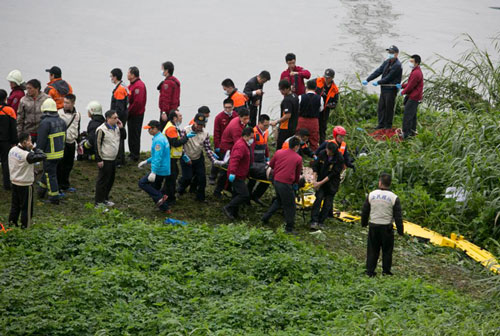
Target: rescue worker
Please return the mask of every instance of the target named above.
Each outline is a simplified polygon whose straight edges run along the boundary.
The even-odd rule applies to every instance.
[[[234,112],[234,102],[230,98],[226,98],[223,102],[223,111],[216,116],[214,120],[213,141],[216,155],[220,156],[220,146],[222,135],[225,129],[231,120],[239,116],[235,110]],[[212,166],[211,173],[209,179],[209,184],[215,184],[216,177],[219,170],[216,166]]]
[[[321,151],[318,156],[318,159],[314,161],[313,167],[314,175],[314,179],[313,186],[316,191],[315,198],[311,213],[311,230],[317,230],[323,227],[326,219],[327,219],[333,208],[333,200],[339,188],[340,182],[340,175],[343,169],[343,156],[339,153],[337,145],[333,142],[328,142],[326,149]]]
[[[367,197],[362,208],[362,217],[361,222],[363,227],[369,226],[367,249],[366,274],[371,277],[376,275],[375,271],[381,249],[382,251],[382,275],[394,275],[391,273],[392,259],[394,244],[393,220],[395,222],[398,234],[402,236],[404,233],[401,204],[397,195],[393,193],[390,189],[392,179],[390,174],[382,173],[378,183],[378,189],[371,192]]]
[[[110,196],[110,192],[114,183],[116,168],[116,159],[118,154],[121,138],[124,137],[124,131],[123,126],[115,110],[110,110],[105,113],[106,122],[100,125],[96,130],[96,159],[99,170],[96,183],[95,202],[95,206],[103,206],[110,207],[115,205],[115,203],[109,200]]]
[[[16,145],[17,141],[16,114],[13,108],[7,105],[7,92],[0,88],[0,160],[2,168],[3,182],[3,188],[10,191],[11,187],[9,172],[9,152],[12,147]]]
[[[110,76],[111,82],[116,86],[113,90],[112,94],[110,110],[115,110],[121,122],[125,128],[127,121],[128,117],[128,90],[123,83],[122,78],[123,74],[120,68],[115,68],[111,70]],[[126,136],[126,130],[123,128],[123,133],[125,136],[121,138],[119,152],[117,158],[117,166],[119,167],[125,164],[125,146],[124,144]]]
[[[276,193],[276,198],[262,218],[262,222],[267,225],[269,220],[275,212],[281,208],[283,211],[285,219],[285,233],[294,233],[295,215],[296,210],[295,197],[295,193],[298,189],[298,185],[302,169],[302,159],[297,153],[300,146],[300,142],[298,138],[292,138],[289,144],[290,148],[278,150],[271,159],[269,166],[274,169],[274,179],[273,183]]]
[[[18,107],[21,99],[25,96],[25,84],[23,80],[21,72],[18,70],[12,70],[6,78],[10,85],[11,91],[8,97],[7,101],[7,105],[13,108],[17,115]]]
[[[323,101],[320,95],[316,94],[316,80],[309,80],[307,83],[307,92],[299,96],[299,115],[297,129],[305,129],[309,131],[309,140],[313,151],[317,149],[319,145],[318,143],[319,139],[319,121],[320,115],[324,108]]]
[[[162,133],[160,129],[160,122],[156,120],[152,120],[142,128],[147,129],[149,134],[153,136],[151,151],[151,157],[139,163],[138,167],[141,168],[147,164],[151,164],[151,172],[139,180],[139,187],[149,194],[160,211],[170,214],[171,212],[169,209],[167,201],[168,197],[160,191],[166,177],[170,175],[170,146],[168,141]]]
[[[297,127],[298,116],[299,110],[299,101],[297,97],[293,92],[289,81],[285,79],[279,82],[279,89],[284,98],[281,103],[280,107],[281,113],[281,118],[270,122],[270,125],[274,127],[279,124],[279,127],[277,141],[277,150],[281,149],[283,144],[286,139],[294,135]]]
[[[221,84],[224,92],[233,102],[233,106],[236,112],[240,112],[238,111],[246,107],[246,102],[248,101],[248,97],[244,94],[238,91],[238,90],[235,86],[234,82],[231,79],[227,78],[223,80]]]
[[[183,156],[183,146],[189,139],[197,135],[193,132],[182,135],[182,134],[179,128],[182,123],[182,115],[178,110],[174,110],[169,113],[168,121],[162,132],[165,135],[169,142],[170,148],[170,173],[165,180],[162,192],[168,195],[168,201],[169,205],[175,204],[176,200],[176,195],[175,197],[177,179],[179,172],[178,160]]]
[[[220,152],[216,154],[222,159],[226,156],[226,152],[231,151],[234,144],[238,141],[241,136],[243,129],[247,127],[250,118],[248,110],[243,106],[238,113],[238,118],[233,118],[224,131],[221,139],[220,148]],[[217,198],[221,198],[221,192],[225,189],[227,181],[227,175],[224,170],[220,170],[219,176],[217,180],[217,184],[213,194]]]
[[[388,51],[387,58],[380,67],[375,70],[368,78],[361,83],[366,86],[370,81],[380,76],[382,76],[380,80],[373,82],[373,86],[381,86],[381,91],[378,106],[378,124],[376,129],[392,129],[395,101],[398,90],[396,85],[401,83],[402,73],[401,63],[398,58],[399,50],[396,46],[392,45],[385,50]]]
[[[17,129],[18,135],[22,133],[29,133],[33,144],[37,143],[37,133],[42,114],[41,107],[45,100],[49,98],[47,94],[41,91],[41,83],[37,79],[29,80],[26,85],[27,95],[22,98],[19,105],[17,115]]]
[[[196,200],[199,202],[205,202],[206,177],[205,160],[203,154],[203,149],[210,158],[213,157],[218,160],[218,156],[212,151],[210,140],[210,136],[208,132],[205,128],[207,121],[206,115],[198,112],[194,118],[194,124],[186,126],[184,133],[187,134],[194,132],[196,135],[188,140],[183,147],[185,154],[189,160],[181,160],[182,177],[180,178],[178,191],[179,195],[184,194],[188,186],[190,186],[190,192],[195,194]]]
[[[400,95],[405,95],[404,104],[404,109],[402,130],[404,139],[416,135],[417,119],[417,112],[418,106],[421,102],[423,97],[423,75],[420,67],[421,61],[420,56],[415,54],[411,56],[409,60],[411,71],[408,81],[401,85],[396,85],[399,89],[403,88]]]
[[[205,106],[198,107],[197,114],[203,114],[205,117],[207,123],[210,116],[210,111],[209,107]],[[194,125],[195,123],[195,118],[193,117],[194,118],[190,120],[189,125]]]
[[[128,119],[128,136],[129,156],[131,160],[136,162],[139,160],[140,152],[141,126],[142,127],[144,116],[147,99],[147,94],[145,85],[138,75],[140,75],[138,67],[133,66],[129,68],[127,78],[131,84],[128,86],[129,96]]]
[[[62,72],[60,68],[54,65],[51,69],[46,69],[46,72],[49,72],[49,83],[47,83],[47,86],[44,91],[47,94],[55,101],[58,110],[63,108],[64,103],[63,98],[68,94],[73,93],[71,85],[66,81],[61,78]]]
[[[66,137],[63,157],[57,167],[57,178],[60,192],[64,193],[67,192],[76,192],[75,188],[70,187],[69,177],[74,164],[75,151],[80,132],[80,127],[81,115],[75,108],[76,96],[72,94],[68,94],[64,99],[64,106],[62,111],[59,111],[59,115],[64,121],[66,125]]]
[[[316,93],[320,95],[323,99],[324,107],[320,114],[319,123],[319,143],[322,144],[326,139],[326,132],[330,115],[331,112],[335,109],[338,102],[339,96],[339,90],[338,86],[334,83],[335,72],[333,69],[329,68],[324,71],[324,76],[316,79]]]
[[[338,150],[341,154],[343,156],[345,168],[346,167],[352,168],[354,171],[356,170],[349,153],[346,142],[345,143],[344,139],[347,133],[345,129],[341,126],[335,126],[333,130],[333,139],[325,141],[316,151],[315,154],[318,155],[321,150],[325,149],[328,142],[332,142],[336,144],[338,148]]]
[[[21,228],[28,228],[31,224],[31,220],[33,216],[34,203],[33,199],[34,167],[34,163],[42,161],[46,159],[46,155],[39,149],[33,150],[33,145],[29,133],[21,133],[19,136],[19,143],[10,149],[9,154],[9,161],[10,177],[12,186],[11,207],[9,217],[9,223],[14,226],[18,226],[19,213],[21,216]]]
[[[302,157],[305,155],[311,158],[316,159],[317,155],[312,151],[309,145],[309,131],[306,129],[299,129],[296,134],[296,135],[289,138],[283,143],[282,149],[288,149],[289,147],[289,143],[292,138],[298,138],[300,141],[300,147],[297,153]]]
[[[165,78],[164,79],[157,88],[160,92],[159,99],[160,116],[161,130],[167,122],[170,111],[174,110],[178,108],[180,104],[180,83],[178,79],[174,76],[174,64],[169,61],[162,63],[162,74]]]
[[[227,172],[228,181],[232,183],[232,187],[233,193],[232,198],[228,205],[223,207],[223,213],[231,220],[236,220],[239,216],[239,207],[244,204],[249,200],[249,192],[245,182],[249,172],[251,157],[251,147],[253,143],[253,131],[251,127],[246,127],[241,131],[241,136],[234,145],[231,151],[231,156]],[[246,112],[248,114],[247,109]]]
[[[258,117],[258,110],[262,108],[262,100],[264,93],[263,86],[266,82],[272,80],[269,72],[265,70],[262,70],[259,75],[255,76],[248,80],[244,87],[243,94],[248,97],[247,106],[249,110],[250,114],[250,120],[249,125],[252,127],[256,126],[257,121]]]
[[[41,149],[46,154],[47,158],[44,162],[43,167],[43,174],[39,182],[38,193],[39,198],[44,198],[48,191],[48,199],[51,204],[59,204],[60,199],[57,175],[57,167],[64,155],[66,134],[66,124],[63,119],[59,116],[56,102],[51,98],[47,98],[41,106],[42,115],[38,131],[37,148]]]
[[[305,93],[304,79],[309,79],[311,75],[309,71],[301,67],[296,65],[296,57],[294,53],[289,53],[285,56],[285,60],[288,66],[288,68],[281,73],[280,80],[286,80],[290,83],[291,87],[291,92],[299,96]]]
[[[96,139],[96,129],[100,126],[105,122],[105,118],[102,114],[102,106],[99,102],[95,101],[90,101],[87,106],[87,113],[90,120],[87,127],[86,136],[86,140],[81,144],[86,157],[91,160],[95,159]]]
[[[268,144],[270,117],[266,114],[261,114],[259,117],[257,126],[253,128],[254,141],[252,147],[253,159],[250,167],[250,171],[258,165],[266,165],[270,160],[270,156]],[[269,187],[268,183],[259,182],[256,188],[255,187],[257,181],[254,179],[249,179],[247,185],[250,195],[250,199],[263,207],[264,205],[260,199]]]

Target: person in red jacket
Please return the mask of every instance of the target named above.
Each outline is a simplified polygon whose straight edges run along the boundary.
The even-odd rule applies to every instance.
[[[282,207],[286,223],[285,232],[289,233],[293,233],[296,207],[295,204],[295,196],[294,192],[298,190],[298,184],[302,170],[302,157],[296,153],[300,147],[300,141],[296,136],[289,141],[290,148],[278,150],[270,161],[269,166],[274,169],[274,179],[273,183],[276,193],[276,198],[266,213],[262,216],[262,222],[267,225],[269,220],[276,211]]]
[[[174,76],[174,64],[169,61],[162,63],[162,75],[166,78],[160,84],[157,88],[160,92],[159,101],[160,115],[160,119],[161,127],[163,127],[167,124],[168,115],[172,110],[176,110],[180,104],[180,83],[178,79]]]
[[[234,145],[237,141],[241,137],[242,131],[247,125],[249,123],[250,117],[248,109],[244,108],[239,111],[238,118],[233,118],[229,123],[223,133],[220,144],[220,150],[218,155],[221,159],[225,156],[227,151],[231,151]],[[222,190],[224,189],[226,184],[227,178],[225,171],[221,170],[217,183],[216,187],[214,191],[214,196],[220,199]]]
[[[130,84],[128,87],[129,95],[128,120],[128,136],[129,156],[132,161],[138,162],[140,154],[140,145],[141,133],[147,99],[147,91],[144,83],[140,78],[140,73],[138,68],[134,66],[131,66],[127,74],[127,78]]]
[[[399,88],[403,88],[400,95],[406,95],[404,102],[404,112],[402,126],[403,135],[404,139],[416,135],[417,117],[417,112],[418,106],[421,102],[423,97],[423,75],[420,67],[421,61],[421,57],[416,54],[411,56],[410,61],[410,68],[412,69],[407,83],[402,84]]]
[[[308,79],[311,77],[311,73],[307,70],[299,66],[296,66],[296,56],[292,53],[288,53],[285,58],[288,68],[287,70],[283,71],[280,77],[280,80],[287,79],[290,83],[292,87],[292,92],[297,95],[301,95],[305,93],[304,79]]]
[[[23,81],[21,72],[18,70],[12,70],[8,75],[6,79],[10,82],[11,91],[7,99],[7,105],[13,108],[17,115],[17,111],[21,98],[25,97],[25,88],[26,90],[25,84]]]
[[[248,175],[251,161],[251,152],[250,147],[253,143],[253,129],[249,127],[242,130],[241,136],[234,145],[231,152],[231,156],[227,172],[228,180],[232,183],[233,191],[233,197],[229,204],[223,207],[223,212],[229,219],[233,220],[238,217],[239,206],[248,202],[249,198],[249,192],[245,180]]]

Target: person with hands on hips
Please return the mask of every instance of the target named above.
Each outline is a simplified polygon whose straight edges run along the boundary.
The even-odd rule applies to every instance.
[[[139,182],[139,187],[149,194],[158,208],[163,212],[170,213],[170,212],[167,202],[168,196],[163,194],[160,190],[163,182],[170,173],[170,147],[169,142],[160,130],[161,125],[159,121],[155,120],[152,120],[143,128],[148,130],[148,132],[153,138],[151,149],[151,157],[139,163],[138,167],[141,168],[148,164],[151,164],[151,172],[143,177]]]

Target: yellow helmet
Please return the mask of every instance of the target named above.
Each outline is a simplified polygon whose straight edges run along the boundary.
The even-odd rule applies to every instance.
[[[53,112],[57,112],[57,106],[55,102],[52,98],[48,98],[42,103],[41,107],[41,111],[43,112],[47,112],[51,111]]]
[[[102,105],[97,101],[90,101],[87,106],[87,110],[90,114],[95,115],[102,115]]]
[[[6,76],[7,81],[12,82],[19,86],[23,83],[23,80],[21,72],[18,70],[13,70]]]

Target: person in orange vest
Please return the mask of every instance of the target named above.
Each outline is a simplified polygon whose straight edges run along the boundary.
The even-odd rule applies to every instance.
[[[56,66],[54,66],[49,69],[46,69],[46,72],[49,72],[49,78],[50,80],[45,89],[44,92],[50,96],[55,102],[58,110],[62,109],[64,106],[64,97],[68,94],[73,93],[71,85],[66,81],[61,78],[62,72],[60,68]]]
[[[9,166],[8,162],[9,152],[12,147],[16,145],[17,141],[16,112],[13,108],[7,105],[7,92],[0,88],[0,159],[2,167],[3,181],[3,186],[5,190],[11,190],[11,185],[9,171]]]
[[[339,89],[334,81],[335,73],[333,69],[329,68],[324,71],[324,76],[316,79],[316,93],[323,97],[324,108],[320,114],[319,122],[319,126],[320,144],[324,142],[326,138],[326,131],[329,118],[331,111],[334,110],[338,102],[339,96]]]
[[[347,149],[347,145],[344,141],[344,137],[346,136],[346,131],[344,127],[340,126],[335,126],[333,130],[333,139],[325,141],[317,150],[315,153],[317,156],[321,150],[325,149],[327,144],[330,142],[336,143],[338,150],[342,155],[344,159],[344,163],[345,167],[352,168],[355,172],[355,167],[353,163],[349,153]]]
[[[299,101],[297,96],[292,92],[291,83],[286,79],[284,79],[279,82],[278,86],[281,93],[284,97],[281,103],[280,107],[281,111],[281,115],[280,119],[276,120],[270,122],[270,125],[274,127],[279,124],[279,128],[277,140],[277,150],[281,149],[283,144],[285,140],[294,135],[297,127],[299,108]]]
[[[202,106],[198,108],[198,114],[203,114],[206,120],[208,121],[210,115],[210,111],[209,107],[205,106]],[[194,118],[193,116],[193,119],[191,119],[188,125],[190,125],[191,126],[195,124],[195,120],[196,114]]]
[[[286,140],[283,144],[282,149],[288,149],[289,147],[289,143],[291,139],[297,137],[300,141],[300,145],[298,153],[301,156],[307,155],[308,157],[316,159],[317,157],[315,153],[313,152],[309,146],[309,131],[306,129],[299,129],[295,135],[287,139]]]
[[[253,159],[250,168],[250,177],[252,173],[252,170],[260,166],[265,165],[270,161],[269,156],[270,158],[268,143],[269,132],[268,130],[270,121],[270,117],[265,114],[261,114],[258,120],[258,124],[253,129],[254,143],[253,141],[252,147]],[[257,181],[254,179],[249,179],[247,185],[250,195],[250,199],[261,206],[265,206],[260,199],[269,187],[269,184],[260,182],[255,189]]]
[[[116,86],[113,90],[112,95],[110,109],[116,111],[119,119],[123,125],[123,128],[125,136],[120,138],[120,145],[118,155],[116,159],[117,167],[125,165],[125,148],[124,150],[126,134],[125,128],[128,118],[128,99],[129,93],[127,87],[123,83],[122,79],[123,75],[122,70],[118,68],[113,68],[110,74],[111,82]]]
[[[244,94],[238,91],[238,90],[235,86],[234,82],[231,79],[227,78],[223,80],[221,84],[223,89],[228,97],[229,98],[233,100],[234,105],[234,109],[237,113],[240,109],[246,108],[246,102],[248,101],[248,97]]]

